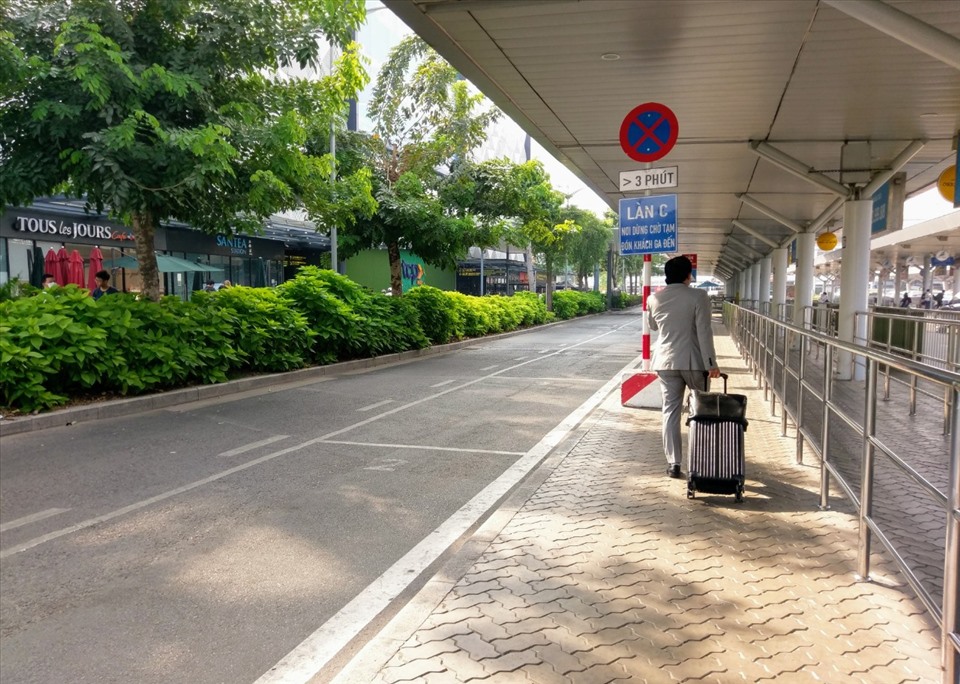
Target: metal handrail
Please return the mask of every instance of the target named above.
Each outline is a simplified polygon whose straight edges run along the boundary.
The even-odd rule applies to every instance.
[[[865,345],[842,341],[835,337],[766,316],[727,302],[723,312],[724,321],[765,396],[769,390],[773,409],[779,399],[782,413],[782,434],[786,435],[786,424],[788,415],[796,427],[797,459],[801,461],[805,444],[818,456],[821,466],[820,506],[828,508],[831,476],[857,508],[859,519],[858,552],[858,575],[869,580],[872,542],[875,538],[887,551],[923,604],[941,628],[943,684],[955,684],[960,678],[960,509],[960,411],[949,411],[950,431],[948,491],[942,492],[881,441],[876,434],[879,369],[884,367],[887,373],[892,369],[916,379],[942,386],[951,406],[957,406],[960,399],[960,374]],[[945,512],[945,548],[942,601],[940,606],[903,556],[896,544],[873,514],[875,470],[877,457],[884,457],[918,487],[920,492]],[[862,426],[833,400],[834,381],[833,364],[837,351],[845,351],[865,359],[867,368],[864,413]],[[863,446],[860,456],[860,494],[836,467],[831,456],[830,429],[831,419],[838,419],[861,438]],[[821,448],[817,446],[805,419],[804,392],[822,401]],[[813,372],[808,373],[806,359],[810,345],[823,346],[825,352],[824,365],[818,379],[824,384],[821,392],[814,384]],[[788,403],[788,382],[795,382],[797,402],[795,410]],[[790,349],[799,351],[797,372],[789,367]],[[782,383],[777,385],[777,361],[782,363]],[[778,355],[778,339],[784,339],[782,357]]]

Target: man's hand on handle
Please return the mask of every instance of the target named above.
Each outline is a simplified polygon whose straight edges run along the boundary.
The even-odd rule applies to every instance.
[[[708,370],[710,380],[711,379],[716,379],[721,377],[721,372],[718,367],[714,367]]]

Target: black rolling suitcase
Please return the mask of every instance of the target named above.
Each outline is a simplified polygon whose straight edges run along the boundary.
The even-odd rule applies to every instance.
[[[735,495],[737,503],[743,500],[745,474],[744,434],[748,424],[746,417],[747,396],[727,393],[727,375],[723,373],[724,393],[692,390],[689,400],[689,416],[686,422],[689,427],[689,459],[687,497],[694,498],[696,492]]]

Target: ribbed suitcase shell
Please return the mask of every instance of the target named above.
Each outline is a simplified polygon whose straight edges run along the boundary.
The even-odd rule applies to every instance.
[[[742,500],[745,468],[744,443],[744,427],[740,422],[730,421],[716,421],[702,422],[694,419],[690,421],[689,442],[689,458],[688,497],[693,498],[695,491],[708,493],[735,494],[738,502]]]

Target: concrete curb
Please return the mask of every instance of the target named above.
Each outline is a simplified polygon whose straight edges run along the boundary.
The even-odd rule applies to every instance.
[[[572,319],[553,322],[503,333],[370,358],[346,361],[323,366],[315,366],[293,371],[254,376],[212,385],[201,385],[134,397],[108,400],[89,405],[60,409],[36,415],[19,416],[12,419],[0,418],[0,437],[93,421],[124,416],[266,388],[411,361],[419,358],[451,352],[471,345],[510,337],[582,319],[588,316],[582,316]]]

